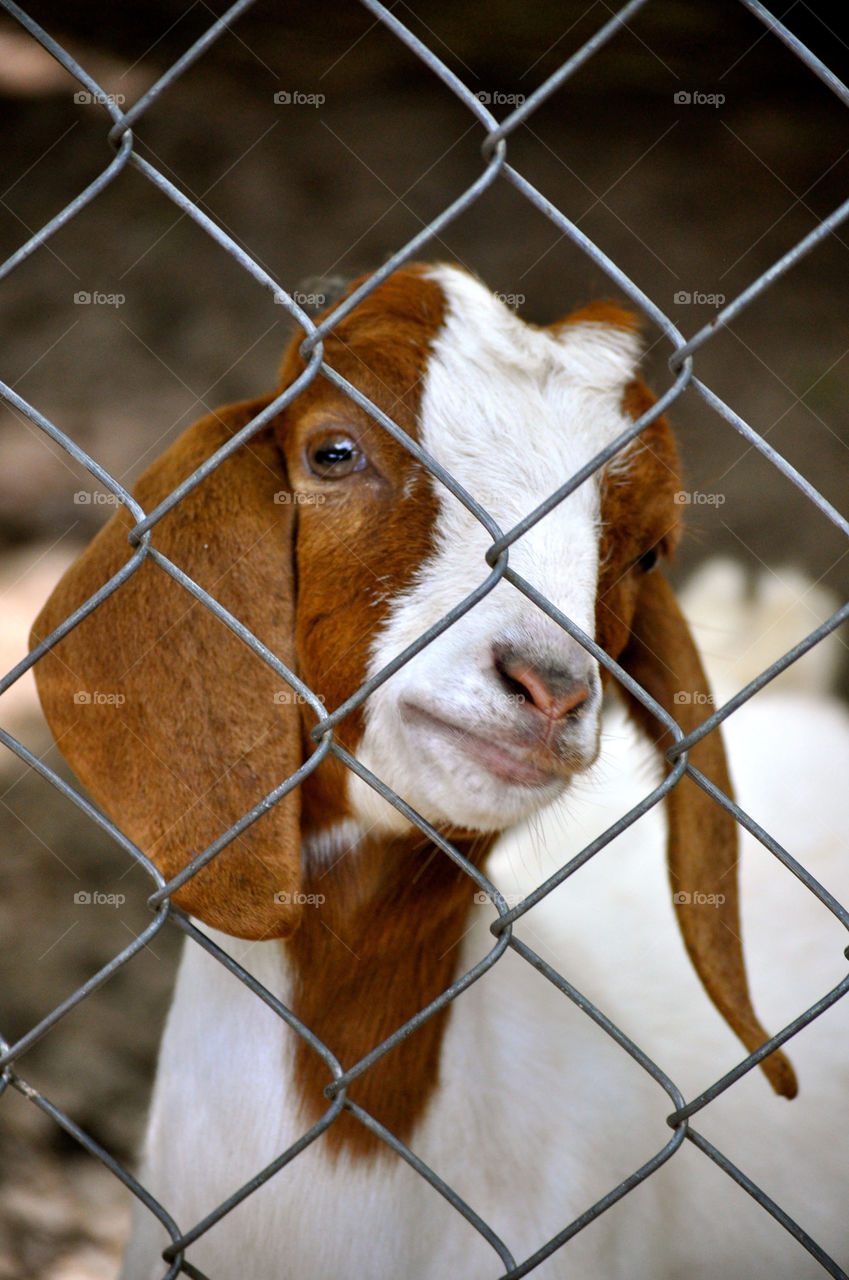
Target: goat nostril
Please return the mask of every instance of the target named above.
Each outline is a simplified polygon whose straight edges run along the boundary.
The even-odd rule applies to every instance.
[[[560,672],[542,670],[521,659],[495,653],[495,666],[504,683],[509,686],[513,693],[520,696],[552,721],[559,720],[580,711],[589,698],[590,692],[587,683]]]
[[[589,687],[584,682],[578,681],[566,693],[555,695],[550,713],[553,719],[561,719],[580,712],[588,701],[590,694]]]

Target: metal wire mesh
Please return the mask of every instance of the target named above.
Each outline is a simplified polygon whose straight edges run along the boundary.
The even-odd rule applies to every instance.
[[[849,523],[800,473],[694,373],[694,359],[715,334],[849,217],[849,199],[727,304],[694,336],[687,340],[663,309],[507,160],[511,135],[649,1],[633,0],[609,18],[573,56],[500,122],[477,95],[389,9],[374,0],[361,0],[373,16],[453,92],[484,132],[480,175],[318,325],[295,298],[134,145],[132,126],[254,1],[240,0],[199,38],[136,103],[124,111],[75,59],[14,2],[2,0],[4,9],[100,102],[112,121],[108,136],[116,154],[102,172],[0,267],[2,279],[77,216],[129,165],[189,216],[251,278],[272,293],[303,332],[304,372],[280,396],[151,512],[146,513],[111,473],[9,386],[0,383],[0,395],[129,509],[135,522],[130,539],[136,551],[123,569],[0,681],[2,694],[50,648],[150,559],[227,626],[311,706],[318,720],[312,735],[319,748],[308,762],[167,883],[146,856],[104,815],[8,732],[0,729],[0,741],[105,831],[150,876],[153,918],[147,929],[12,1046],[1,1042],[2,1091],[16,1089],[99,1160],[159,1219],[171,1238],[162,1275],[202,1275],[183,1256],[188,1246],[314,1141],[347,1109],[406,1161],[488,1241],[502,1263],[505,1280],[527,1274],[668,1160],[686,1140],[708,1155],[812,1254],[828,1274],[844,1278],[848,1274],[742,1171],[692,1127],[691,1120],[777,1046],[783,1044],[849,990],[849,976],[697,1098],[687,1102],[664,1072],[599,1009],[512,932],[512,925],[659,800],[687,773],[749,830],[849,929],[849,915],[793,857],[688,762],[687,750],[849,617],[847,603],[687,735],[634,680],[510,566],[509,550],[515,541],[691,387],[748,443],[795,484],[844,537],[849,537]],[[323,362],[323,337],[399,266],[419,255],[494,183],[510,183],[652,320],[672,346],[672,382],[655,406],[517,526],[502,533],[479,503],[364,395]],[[150,536],[158,523],[194,486],[318,377],[327,378],[415,456],[483,524],[492,539],[478,588],[333,712],[230,613],[156,549]],[[573,636],[667,727],[675,742],[668,754],[675,767],[636,807],[517,905],[510,906],[485,875],[334,740],[334,728],[380,684],[505,578]],[[499,913],[490,954],[359,1062],[345,1069],[312,1031],[170,904],[170,895],[275,802],[303,780],[329,754],[335,755],[415,824],[493,900]],[[517,1261],[487,1223],[407,1147],[346,1095],[347,1087],[410,1033],[492,969],[509,947],[580,1007],[666,1090],[672,1103],[671,1136],[663,1148],[530,1256]],[[168,922],[217,959],[323,1058],[333,1078],[327,1112],[303,1137],[199,1223],[178,1225],[135,1176],[60,1109],[29,1086],[16,1065],[27,1051],[146,945]],[[756,0],[740,1],[849,107],[849,89]]]

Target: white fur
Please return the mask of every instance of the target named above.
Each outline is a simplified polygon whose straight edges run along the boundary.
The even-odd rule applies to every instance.
[[[510,951],[452,1009],[443,1049],[440,1090],[411,1145],[499,1234],[520,1261],[666,1143],[670,1099],[573,1005]],[[184,957],[163,1046],[148,1141],[145,1181],[185,1226],[198,1220],[304,1132],[287,1083],[293,1036],[274,1015],[197,947],[189,945]],[[674,922],[664,863],[663,816],[655,809],[540,905],[519,926],[519,935],[595,1002],[692,1096],[740,1059],[741,1049],[705,997],[688,963]],[[187,1256],[214,1280],[329,1277],[492,1280],[503,1272],[492,1249],[406,1165],[392,1158],[364,1167],[343,1158],[335,1168],[313,1146],[194,1246]],[[668,1164],[535,1272],[542,1280],[803,1279],[823,1274],[789,1236],[699,1152],[687,1145]],[[791,1103],[775,1097],[757,1071],[744,1078],[693,1122],[845,1265],[849,1257],[849,1108],[849,1011],[843,1002],[792,1041],[790,1052],[800,1078],[800,1096]],[[831,701],[794,692],[764,694],[732,718],[727,733],[733,770],[742,800],[830,890],[849,899],[849,861],[836,805],[849,772],[849,715]],[[755,1002],[771,1027],[784,1024],[843,977],[845,935],[832,916],[748,837],[743,852],[744,929]],[[501,841],[490,870],[506,895],[522,894],[645,794],[657,767],[622,715],[609,716],[596,780]],[[274,943],[248,945],[217,934],[216,940],[285,1001],[290,988],[282,949]],[[155,1223],[142,1210],[124,1272],[126,1280],[158,1278]],[[464,945],[464,967],[489,949],[492,909],[480,905]],[[800,749],[808,762],[804,788],[798,787]]]
[[[422,389],[421,444],[487,511],[504,531],[510,529],[631,424],[620,404],[638,354],[634,334],[595,322],[566,326],[558,335],[526,325],[479,283],[456,268],[442,267],[430,271],[446,297],[448,315],[433,345]],[[515,724],[516,712],[496,678],[491,657],[494,643],[516,646],[542,663],[573,672],[591,686],[591,700],[570,731],[570,742],[586,767],[597,754],[600,684],[596,661],[510,584],[504,581],[375,692],[366,706],[366,729],[358,754],[362,762],[427,818],[489,831],[517,821],[563,790],[561,778],[546,788],[505,784],[472,760],[463,746],[404,717],[403,708],[411,704],[476,736],[501,740]],[[480,522],[440,484],[435,553],[419,570],[415,585],[394,603],[390,618],[372,645],[371,676],[459,603],[490,574],[483,556],[493,540]],[[510,548],[510,564],[574,622],[592,636],[598,571],[599,481],[596,474]],[[350,794],[364,824],[397,829],[404,821],[364,783],[353,778]],[[568,573],[564,572],[563,549],[568,548]]]
[[[346,819],[328,827],[322,828],[302,840],[302,859],[317,872],[332,868],[339,859],[351,851],[362,837],[362,829],[359,823],[353,820]]]

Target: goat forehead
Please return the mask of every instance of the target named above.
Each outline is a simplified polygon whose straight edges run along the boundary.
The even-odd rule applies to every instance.
[[[443,322],[432,340],[421,400],[419,431],[423,446],[498,518],[520,517],[610,443],[627,426],[622,407],[623,388],[633,375],[637,339],[629,332],[597,323],[566,325],[557,333],[525,324],[483,286],[455,268],[437,267],[427,273],[440,284],[446,302]],[[569,502],[575,516],[580,506],[588,516],[597,511],[597,482],[583,485]]]

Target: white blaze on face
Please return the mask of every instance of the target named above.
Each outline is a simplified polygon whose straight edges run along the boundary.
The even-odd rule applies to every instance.
[[[525,324],[472,278],[455,268],[439,267],[427,272],[446,295],[446,319],[433,341],[421,398],[420,443],[491,515],[505,533],[631,424],[622,407],[623,390],[632,377],[638,354],[635,334],[597,321],[564,326],[557,335]],[[501,580],[489,594],[378,689],[368,700],[359,759],[429,820],[486,831],[509,825],[555,796],[566,783],[562,775],[542,778],[518,766],[515,780],[509,779],[509,760],[496,759],[494,772],[485,743],[502,743],[517,761],[525,759],[534,714],[499,675],[492,654],[501,648],[523,656],[537,668],[586,682],[591,695],[560,740],[571,769],[589,766],[597,752],[600,691],[597,664],[567,633],[510,584]],[[436,480],[439,502],[434,553],[420,568],[414,586],[398,599],[373,645],[369,675],[376,673],[489,576],[485,555],[492,539],[479,521]],[[510,548],[509,564],[586,633],[594,635],[600,517],[599,481],[594,475]],[[364,783],[351,776],[351,797],[359,819],[396,828],[404,821]]]

